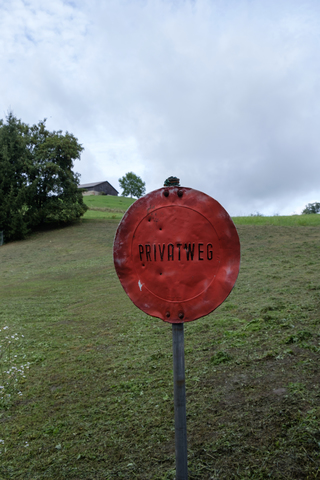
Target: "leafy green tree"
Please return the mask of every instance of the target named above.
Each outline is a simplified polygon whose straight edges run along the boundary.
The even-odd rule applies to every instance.
[[[139,198],[144,195],[146,190],[145,186],[145,182],[143,182],[141,178],[133,173],[134,172],[128,172],[128,173],[119,179],[119,183],[122,189],[123,189],[122,196],[128,196],[135,197]]]
[[[83,202],[82,195],[78,188],[79,176],[72,171],[74,159],[79,159],[83,148],[72,134],[67,133],[63,135],[61,131],[53,132],[48,131],[44,121],[30,127],[17,119],[11,113],[6,117],[6,122],[0,121],[0,230],[4,231],[6,240],[23,238],[33,228],[43,223],[72,222],[81,216],[88,209]]]
[[[307,204],[303,211],[302,210],[302,214],[316,214],[320,212],[320,203],[318,202],[314,202],[316,203],[311,203]]]
[[[19,239],[24,237],[28,231],[28,222],[25,216],[27,209],[26,207],[28,194],[26,169],[29,153],[27,147],[27,128],[11,114],[7,116],[7,122],[5,125],[1,119],[0,124],[0,230],[5,232],[5,239],[15,238]]]
[[[33,148],[33,161],[30,167],[29,175],[30,181],[30,186],[33,190],[31,210],[32,208],[32,216],[36,223],[41,222],[71,222],[78,218],[86,211],[86,207],[83,202],[82,195],[78,188],[79,180],[79,175],[72,171],[74,159],[80,159],[80,155],[83,148],[72,134],[66,133],[64,136],[61,131],[55,132],[50,132],[46,130],[44,121],[31,128],[31,136]]]

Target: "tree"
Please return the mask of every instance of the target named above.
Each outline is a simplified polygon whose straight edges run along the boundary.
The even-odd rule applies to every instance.
[[[83,149],[75,137],[67,132],[64,136],[60,130],[51,132],[46,129],[45,120],[31,127],[17,119],[10,112],[5,121],[0,120],[0,230],[4,231],[6,240],[24,238],[29,231],[42,223],[71,222],[80,217],[88,209],[83,202],[82,195],[78,188],[79,180],[79,175],[72,171],[74,159],[79,159]]]
[[[123,177],[119,179],[119,183],[122,189],[123,189],[122,196],[128,196],[135,197],[139,198],[144,195],[146,190],[145,186],[145,182],[143,182],[141,178],[133,173],[134,172],[128,172]]]
[[[26,177],[25,172],[25,166],[28,162],[29,153],[27,147],[26,130],[25,126],[11,115],[10,113],[7,118],[7,122],[5,125],[0,119],[0,230],[5,232],[5,239],[15,238],[19,239],[24,237],[28,231],[28,227],[25,216],[27,210],[26,207],[28,194]]]
[[[316,202],[314,203],[310,203],[307,205],[306,206],[302,212],[302,214],[316,214],[320,212],[320,203]]]

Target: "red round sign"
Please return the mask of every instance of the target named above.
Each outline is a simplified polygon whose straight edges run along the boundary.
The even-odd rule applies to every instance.
[[[117,230],[114,243],[114,261],[117,274],[124,289],[134,304],[146,313],[172,323],[181,323],[194,320],[210,313],[224,301],[231,291],[237,278],[240,264],[240,244],[236,229],[229,215],[218,202],[204,193],[186,187],[164,187],[148,194],[133,203],[124,216]]]

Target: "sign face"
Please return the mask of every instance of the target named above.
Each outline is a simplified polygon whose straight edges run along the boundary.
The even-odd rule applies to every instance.
[[[114,243],[114,262],[117,274],[124,289],[134,304],[146,313],[170,323],[181,323],[194,320],[210,313],[224,301],[231,291],[237,278],[240,264],[240,244],[236,229],[229,215],[219,203],[204,193],[186,187],[164,187],[144,196],[133,203],[124,216],[117,230]]]

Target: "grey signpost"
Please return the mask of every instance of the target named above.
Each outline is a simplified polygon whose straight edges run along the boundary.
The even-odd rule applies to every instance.
[[[184,344],[184,323],[172,323],[173,355],[173,366],[174,388],[174,405],[175,427],[175,442],[176,464],[176,480],[188,480],[187,452],[187,440],[186,417],[186,400],[185,377]]]

